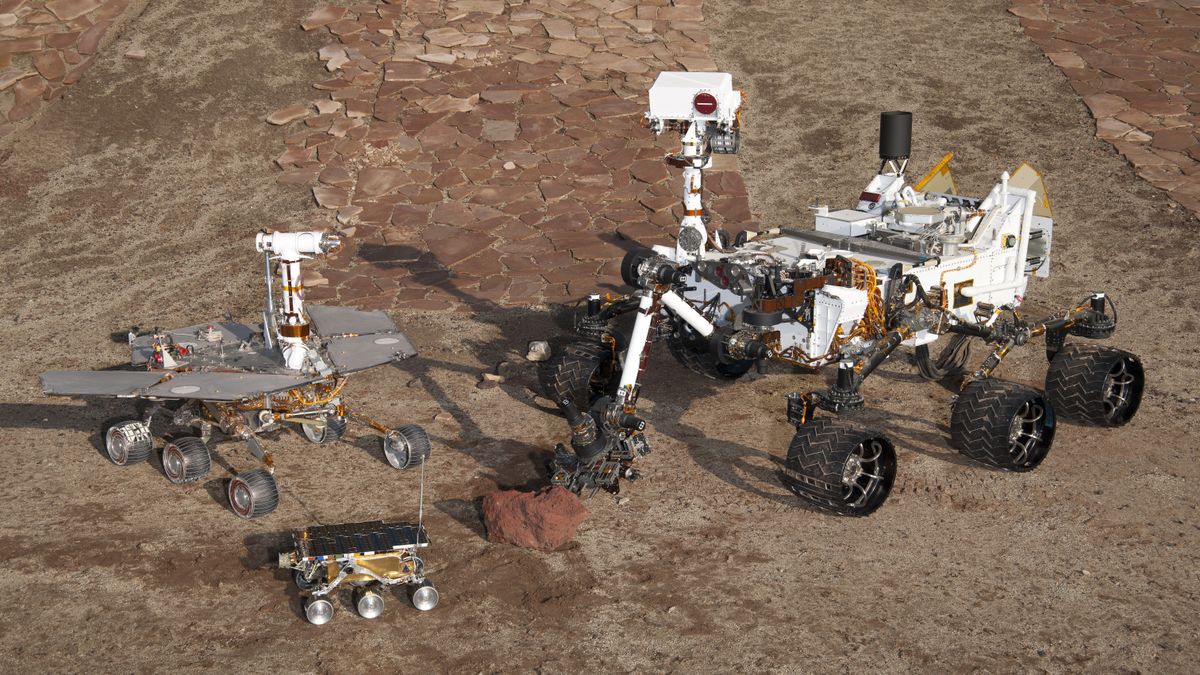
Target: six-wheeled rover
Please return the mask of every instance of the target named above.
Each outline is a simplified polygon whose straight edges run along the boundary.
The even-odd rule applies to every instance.
[[[430,611],[439,603],[439,593],[425,575],[425,564],[416,552],[430,543],[423,525],[401,522],[372,521],[359,523],[307,527],[293,532],[293,549],[279,553],[278,568],[293,570],[294,580],[301,593],[305,617],[313,625],[323,625],[331,620],[335,611],[333,599],[336,590],[344,585],[353,589],[353,604],[359,616],[371,620],[381,615],[385,606],[384,589],[404,586],[413,606],[420,611]]]
[[[382,435],[382,450],[389,463],[400,470],[421,464],[432,452],[426,431],[414,424],[390,428],[348,407],[342,393],[350,374],[416,355],[408,339],[383,312],[304,304],[300,260],[335,250],[341,244],[335,235],[324,232],[261,232],[256,238],[256,249],[264,254],[267,301],[260,326],[225,319],[172,330],[129,331],[132,370],[54,371],[40,375],[46,395],[129,398],[144,404],[140,415],[111,424],[103,436],[108,459],[124,467],[144,462],[154,453],[156,436],[163,434],[162,467],[167,479],[176,484],[192,483],[209,474],[214,431],[243,442],[262,466],[237,473],[228,484],[228,501],[234,514],[251,520],[276,509],[279,499],[272,455],[261,446],[260,435],[289,426],[298,427],[306,439],[318,445],[338,441],[351,421],[368,426]],[[275,305],[271,265],[279,266],[281,304]]]
[[[591,295],[576,326],[583,339],[558,350],[545,373],[545,389],[562,407],[572,428],[571,451],[560,445],[551,464],[551,481],[574,490],[618,489],[619,480],[638,477],[632,460],[649,451],[636,407],[650,342],[661,339],[684,367],[717,381],[734,381],[766,359],[805,369],[838,368],[833,386],[788,395],[787,417],[797,430],[788,451],[782,480],[798,497],[820,508],[852,516],[870,514],[886,500],[896,476],[896,447],[885,433],[857,424],[849,414],[863,408],[862,382],[902,345],[912,348],[919,372],[929,380],[957,379],[960,391],[950,406],[950,444],[983,464],[1011,471],[1031,471],[1048,455],[1060,418],[1102,426],[1125,425],[1138,411],[1144,382],[1141,360],[1126,351],[1089,342],[1066,343],[1068,336],[1090,341],[1110,337],[1117,326],[1113,301],[1099,291],[1059,313],[1033,319],[1020,310],[1030,278],[1049,274],[1053,219],[1042,178],[1024,164],[981,197],[959,196],[949,172],[949,154],[913,186],[905,178],[911,142],[911,113],[887,111],[880,116],[880,168],[850,209],[815,208],[815,230],[782,227],[732,236],[709,229],[702,203],[702,174],[714,155],[738,150],[741,96],[724,73],[661,73],[650,91],[647,124],[657,133],[672,130],[682,134],[682,151],[665,159],[684,170],[684,213],[675,245],[630,250],[620,270],[633,291],[617,296]],[[1041,336],[1050,364],[1042,390],[992,377],[1005,355]],[[989,353],[974,370],[967,367],[970,342],[984,345]],[[631,330],[618,325],[621,315],[633,315]],[[936,357],[929,349],[941,339]]]

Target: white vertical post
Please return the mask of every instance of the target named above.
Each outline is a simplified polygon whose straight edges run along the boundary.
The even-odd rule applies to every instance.
[[[641,291],[642,295],[639,301],[639,307],[625,359],[617,393],[617,402],[623,404],[636,386],[641,366],[642,357],[646,347],[653,317],[653,295],[651,291]]]

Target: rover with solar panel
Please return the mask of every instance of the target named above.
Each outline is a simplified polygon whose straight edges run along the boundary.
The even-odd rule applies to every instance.
[[[371,521],[359,523],[307,527],[294,532],[292,548],[279,554],[277,567],[290,570],[301,593],[304,613],[308,621],[316,626],[328,623],[335,614],[334,596],[341,587],[352,588],[352,603],[359,616],[370,620],[381,616],[385,606],[385,589],[404,587],[414,608],[423,611],[433,610],[440,598],[437,589],[426,577],[424,563],[417,552],[429,545],[428,535],[421,523]]]
[[[287,427],[298,428],[306,439],[315,444],[335,443],[353,422],[380,433],[384,458],[398,470],[420,465],[430,456],[431,446],[426,432],[417,425],[386,426],[348,406],[343,391],[351,374],[415,356],[413,345],[384,312],[304,304],[300,261],[337,250],[340,239],[329,232],[261,232],[256,236],[256,249],[264,255],[266,306],[259,325],[235,322],[230,318],[170,330],[130,331],[131,369],[98,371],[52,371],[40,375],[44,393],[55,396],[124,398],[141,402],[141,414],[109,425],[104,434],[105,451],[113,464],[126,467],[144,462],[154,454],[157,437],[162,439],[162,471],[173,484],[193,483],[208,475],[212,464],[211,447],[216,434],[242,442],[260,466],[236,473],[226,487],[231,510],[241,518],[260,518],[276,509],[279,499],[272,454],[263,448],[260,436]],[[278,267],[281,283],[279,305],[274,300],[272,265]]]
[[[1106,294],[1097,292],[1063,311],[1036,319],[1021,311],[1030,278],[1049,276],[1053,219],[1042,176],[1024,163],[980,198],[958,195],[946,155],[924,178],[910,185],[905,174],[910,152],[912,114],[886,111],[880,117],[879,169],[850,209],[815,208],[815,229],[780,227],[733,236],[709,228],[702,200],[702,175],[715,154],[738,150],[742,99],[726,73],[661,73],[650,90],[646,122],[655,133],[680,132],[683,148],[665,161],[684,170],[683,215],[675,245],[634,249],[624,257],[620,273],[633,290],[623,295],[592,295],[576,324],[582,339],[557,350],[544,372],[544,386],[570,419],[572,451],[561,445],[551,465],[552,482],[574,489],[599,486],[616,492],[619,479],[637,477],[632,461],[649,451],[636,408],[650,343],[660,339],[686,368],[717,381],[732,382],[767,360],[813,371],[828,366],[838,369],[833,386],[788,395],[787,416],[797,430],[788,450],[782,480],[798,497],[820,508],[849,515],[869,515],[886,500],[896,475],[896,448],[886,433],[855,423],[853,413],[864,408],[863,381],[903,345],[912,349],[917,371],[928,380],[952,380],[959,387],[950,410],[950,443],[970,458],[1003,470],[1028,471],[1039,465],[1050,450],[1060,419],[1110,427],[1126,424],[1138,411],[1144,383],[1143,364],[1130,352],[1089,342],[1110,337],[1116,328],[1117,310]],[[1043,390],[995,378],[993,373],[1010,352],[1033,342],[1043,337],[1049,365]],[[976,367],[968,367],[970,342],[984,345],[988,353]]]

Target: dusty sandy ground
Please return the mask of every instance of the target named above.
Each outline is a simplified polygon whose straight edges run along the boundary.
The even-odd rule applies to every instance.
[[[832,671],[967,670],[1188,672],[1197,658],[1196,367],[1196,222],[1139,179],[1109,147],[1094,139],[1087,112],[998,2],[913,3],[903,17],[892,3],[870,2],[849,13],[798,0],[706,6],[718,60],[751,95],[743,168],[763,222],[807,222],[812,201],[849,202],[873,172],[877,111],[900,108],[916,113],[915,168],[955,150],[960,188],[982,191],[1000,171],[1027,159],[1046,172],[1056,213],[1054,277],[1032,290],[1032,305],[1055,309],[1098,287],[1115,293],[1123,322],[1114,341],[1142,355],[1151,377],[1140,417],[1116,432],[1064,426],[1047,461],[1033,474],[1007,475],[968,463],[946,446],[949,391],[923,384],[900,358],[868,384],[869,419],[892,430],[901,450],[899,483],[887,505],[867,520],[834,518],[801,508],[777,481],[776,467],[790,437],[781,396],[817,381],[776,368],[766,377],[715,390],[659,353],[642,397],[655,448],[624,506],[599,496],[574,546],[546,555],[486,543],[477,504],[487,492],[537,480],[539,457],[563,437],[564,424],[528,391],[534,375],[516,356],[527,340],[558,331],[552,311],[508,309],[477,315],[400,315],[424,358],[353,380],[353,400],[382,419],[425,424],[437,442],[429,473],[432,576],[444,594],[440,608],[423,616],[397,599],[375,623],[358,620],[347,605],[329,627],[305,625],[288,579],[270,569],[270,556],[289,529],[311,523],[413,516],[418,477],[390,470],[369,441],[317,448],[288,433],[275,441],[284,502],[264,521],[239,522],[223,506],[221,469],[202,485],[176,489],[154,465],[113,468],[98,454],[99,429],[125,407],[42,399],[35,377],[42,370],[120,364],[127,351],[108,337],[133,323],[179,325],[225,310],[249,318],[258,306],[258,281],[250,237],[262,225],[313,218],[303,191],[275,186],[269,164],[281,141],[261,115],[305,96],[318,71],[308,39],[294,27],[309,3],[153,3],[118,42],[137,39],[151,58],[125,63],[110,49],[86,79],[1,154],[0,206],[7,218],[0,245],[3,378],[0,407],[7,470],[0,521],[0,580],[8,604],[0,617],[0,651],[24,670],[457,670]],[[1036,347],[1005,362],[1002,377],[1039,381],[1045,366]],[[478,389],[478,374],[506,360],[518,364],[504,386]],[[217,451],[235,467],[250,460],[227,443]]]

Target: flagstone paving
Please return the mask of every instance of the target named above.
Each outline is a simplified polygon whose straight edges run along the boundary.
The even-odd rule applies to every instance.
[[[663,156],[678,149],[678,139],[667,134],[658,140],[640,124],[652,79],[662,70],[713,70],[700,0],[606,0],[505,2],[501,0],[388,0],[319,8],[302,22],[303,30],[328,32],[333,40],[317,54],[331,75],[315,85],[319,98],[262,115],[266,122],[287,128],[286,147],[277,159],[281,182],[307,187],[320,207],[335,212],[347,236],[347,247],[306,278],[309,298],[384,309],[439,309],[556,303],[575,299],[603,284],[619,284],[619,262],[632,241],[669,244],[682,212],[680,171],[667,169]],[[715,170],[706,174],[707,201],[714,227],[750,221],[746,188],[736,170]]]
[[[1009,11],[1018,17],[1025,31],[1067,77],[1096,119],[1097,136],[1110,142],[1136,168],[1137,173],[1193,212],[1200,214],[1200,0],[1157,0],[1145,1],[1013,0]]]
[[[93,63],[114,22],[129,6],[131,0],[0,0],[0,137],[7,135],[13,128],[14,123],[33,117],[46,101],[51,101],[62,95],[70,85],[74,84]],[[129,58],[138,58],[137,54],[130,54]]]

